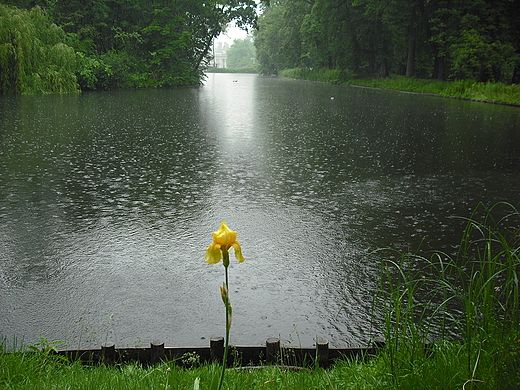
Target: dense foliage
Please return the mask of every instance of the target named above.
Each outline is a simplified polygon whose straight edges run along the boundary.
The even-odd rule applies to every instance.
[[[227,52],[227,64],[228,68],[250,68],[254,66],[256,62],[256,55],[255,48],[253,43],[249,37],[243,39],[236,39],[231,46]]]
[[[471,79],[481,82],[492,81],[508,83],[520,83],[520,0],[408,0],[404,1],[380,0],[277,0],[264,3],[266,8],[259,20],[255,42],[259,63],[264,73],[276,73],[280,70],[290,68],[324,68],[345,71],[344,78],[352,72],[358,74],[376,74],[387,77],[390,73],[443,80]]]
[[[160,0],[7,0],[1,8],[13,15],[38,14],[48,21],[47,27],[39,26],[18,30],[8,27],[0,38],[1,53],[15,50],[3,46],[5,37],[19,36],[29,42],[41,42],[44,46],[56,45],[55,39],[48,42],[41,38],[33,39],[33,34],[49,35],[43,31],[48,27],[60,34],[61,48],[72,47],[77,54],[68,59],[66,69],[74,68],[81,89],[105,89],[199,84],[201,80],[213,39],[219,35],[230,21],[235,21],[236,26],[254,26],[256,21],[256,4],[254,0],[176,0],[172,1]],[[26,92],[19,89],[14,90],[11,85],[16,77],[11,70],[8,76],[1,76],[9,79],[8,88],[3,86],[8,82],[4,80],[0,92]],[[38,62],[32,53],[24,52],[24,58],[17,57],[16,61]],[[2,55],[2,61],[13,64],[15,60]],[[8,23],[15,24],[19,17],[13,16]],[[62,68],[58,62],[57,68]]]
[[[38,6],[29,11],[4,6],[0,4],[0,93],[72,92],[79,89],[75,73],[76,57],[74,50],[63,43],[65,35],[44,13]]]

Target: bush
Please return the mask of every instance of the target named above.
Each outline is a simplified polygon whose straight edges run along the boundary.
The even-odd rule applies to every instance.
[[[105,54],[92,56],[88,56],[84,54],[79,54],[80,58],[80,69],[78,73],[78,82],[82,90],[98,90],[102,89],[111,90],[115,89],[154,86],[151,74],[141,70],[139,60],[124,52],[111,51]]]

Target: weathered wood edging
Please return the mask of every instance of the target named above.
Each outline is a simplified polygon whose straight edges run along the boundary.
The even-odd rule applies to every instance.
[[[310,366],[317,363],[322,367],[327,367],[337,359],[361,359],[374,356],[384,347],[385,343],[383,339],[376,339],[368,348],[331,348],[328,341],[324,339],[318,339],[314,348],[283,346],[278,338],[268,338],[264,346],[244,346],[230,345],[227,363],[231,367],[254,366],[269,364],[279,364],[289,366]],[[114,342],[106,342],[98,349],[62,350],[57,353],[71,360],[79,360],[86,364],[123,364],[133,362],[138,362],[144,365],[156,364],[162,361],[173,361],[184,367],[190,367],[213,362],[222,362],[224,351],[224,337],[216,337],[210,340],[210,346],[178,347],[165,347],[164,342],[160,340],[155,340],[150,343],[150,347],[116,348]]]

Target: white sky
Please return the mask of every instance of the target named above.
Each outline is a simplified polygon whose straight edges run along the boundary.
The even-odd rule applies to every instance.
[[[244,39],[246,38],[248,34],[243,30],[237,27],[236,27],[233,22],[229,27],[228,25],[227,31],[216,38],[215,42],[227,42],[231,47],[231,45],[235,39]],[[260,13],[262,12],[261,7],[258,7],[259,3],[260,5],[260,0],[256,0],[257,6],[257,12]]]
[[[247,36],[247,32],[233,25],[232,26],[228,26],[227,31],[223,33],[216,38],[216,42],[227,42],[231,47],[231,45],[235,39],[245,39]]]

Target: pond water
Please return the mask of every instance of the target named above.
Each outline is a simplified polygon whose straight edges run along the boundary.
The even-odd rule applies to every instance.
[[[83,93],[79,95],[0,97],[0,337],[26,344],[43,338],[68,342],[68,348],[95,347],[108,340],[119,346],[149,345],[152,339],[161,339],[169,346],[208,345],[210,337],[224,335],[224,310],[218,289],[224,278],[223,266],[204,263],[205,249],[223,220],[238,234],[246,261],[239,265],[231,255],[230,298],[234,308],[231,343],[242,345],[263,344],[268,337],[279,337],[296,345],[311,346],[315,337],[324,337],[335,347],[363,345],[370,338],[371,302],[379,271],[379,257],[368,254],[375,249],[390,246],[400,250],[417,248],[424,238],[423,248],[453,252],[462,234],[462,222],[450,216],[468,216],[479,201],[489,205],[503,200],[517,205],[520,200],[520,108],[387,91],[242,74],[209,74],[204,86],[169,89]]]

